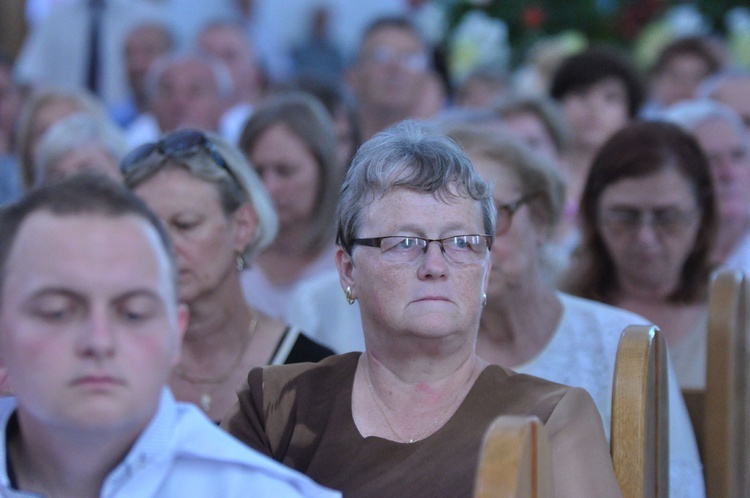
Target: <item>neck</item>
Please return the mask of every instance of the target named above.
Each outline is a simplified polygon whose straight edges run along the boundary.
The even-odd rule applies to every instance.
[[[365,334],[367,357],[372,359],[377,365],[371,368],[375,377],[382,371],[387,371],[403,385],[415,385],[436,382],[449,378],[467,366],[473,364],[475,357],[475,337],[467,337],[465,330],[437,337],[426,337],[405,330],[397,334],[377,333]],[[363,330],[371,330],[375,328],[366,317],[363,317]],[[478,321],[473,327],[478,327]]]
[[[248,324],[252,315],[252,311],[245,300],[240,284],[238,274],[232,274],[227,281],[212,293],[201,297],[189,303],[190,319],[183,343],[183,356],[196,357],[213,357],[216,351],[236,348],[246,335]]]
[[[289,286],[298,281],[309,266],[317,261],[325,251],[313,252],[304,244],[300,243],[309,231],[309,227],[300,227],[293,229],[287,226],[279,235],[270,247],[256,257],[253,264],[258,265],[263,271],[267,280],[278,286]],[[331,259],[331,269],[333,269],[333,259]]]
[[[619,289],[615,300],[625,300],[633,302],[641,302],[645,304],[666,302],[669,296],[676,287],[677,281],[661,282],[659,284],[643,285],[636,282],[631,282],[625,279],[619,278]]]
[[[704,319],[706,306],[704,302],[690,303],[673,303],[662,300],[637,299],[629,297],[623,297],[614,301],[615,305],[640,315],[646,318],[661,329],[669,347],[674,347],[693,332],[696,327],[705,327]]]
[[[440,404],[454,392],[473,385],[473,381],[485,365],[474,353],[439,361],[412,362],[388,361],[393,358],[379,358],[376,353],[366,351],[363,355],[367,379],[377,396],[390,408],[401,405],[416,405],[428,409]]]
[[[130,433],[115,435],[80,431],[62,434],[19,414],[21,432],[18,437],[8,442],[8,452],[15,471],[19,487],[26,491],[33,491],[44,496],[57,496],[98,497],[106,477],[124,457],[140,432],[141,428]]]
[[[300,242],[309,240],[310,224],[311,219],[298,222],[289,223],[279,227],[279,230],[271,245],[263,254],[271,253],[288,257],[310,257],[310,251],[307,243]]]
[[[145,91],[140,91],[134,94],[134,98],[137,110],[141,113],[146,113],[150,111],[149,104],[149,99]]]
[[[509,367],[514,367],[529,361],[541,351],[553,335],[562,315],[562,305],[554,290],[539,280],[535,283],[504,289],[496,295],[488,298],[488,306],[484,309],[480,324],[477,349],[481,358],[489,362]]]

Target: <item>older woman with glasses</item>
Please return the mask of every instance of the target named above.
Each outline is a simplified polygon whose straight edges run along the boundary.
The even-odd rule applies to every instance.
[[[498,210],[495,235],[491,251],[492,267],[487,291],[487,304],[482,313],[477,342],[478,355],[486,361],[562,384],[585,388],[592,397],[608,431],[611,421],[611,403],[616,354],[621,333],[629,325],[649,322],[645,318],[624,310],[557,291],[548,275],[549,247],[563,211],[564,199],[562,180],[554,163],[544,156],[529,149],[516,138],[495,131],[464,125],[445,130],[461,146],[481,176],[494,186],[493,197]],[[701,497],[703,486],[700,461],[689,417],[674,375],[669,376],[670,489],[674,497]]]
[[[707,288],[711,269],[710,256],[717,226],[715,199],[710,168],[705,155],[693,137],[674,125],[661,122],[639,122],[630,125],[612,137],[597,154],[584,189],[581,206],[582,240],[578,257],[570,270],[564,286],[574,294],[615,305],[643,315],[663,330],[681,388],[702,388],[705,382]]]
[[[171,133],[158,142],[146,144],[132,151],[121,163],[126,183],[163,221],[174,241],[177,260],[179,299],[189,306],[190,320],[185,336],[180,363],[174,370],[170,384],[177,398],[197,404],[214,420],[220,420],[236,401],[236,392],[250,369],[261,365],[318,360],[333,353],[307,338],[297,329],[251,308],[246,302],[241,291],[239,274],[255,253],[268,245],[275,235],[277,219],[270,200],[259,179],[239,151],[215,135],[194,130],[182,130]]]
[[[330,357],[317,364],[254,369],[235,409],[223,423],[230,432],[251,446],[349,496],[471,496],[483,433],[491,422],[500,414],[535,415],[547,425],[554,462],[554,484],[556,496],[598,497],[619,496],[599,417],[589,395],[582,389],[563,386],[485,363],[476,355],[475,344],[491,266],[490,255],[495,229],[495,212],[490,189],[457,146],[445,137],[428,133],[408,121],[377,135],[359,149],[347,174],[338,205],[338,245],[336,260],[346,300],[359,301],[366,351]]]

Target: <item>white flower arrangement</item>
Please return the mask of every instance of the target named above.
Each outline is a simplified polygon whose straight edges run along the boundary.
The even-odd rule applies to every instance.
[[[496,65],[507,70],[510,59],[510,50],[508,38],[508,29],[506,23],[500,19],[492,18],[482,11],[472,10],[464,15],[450,37],[449,41],[450,54],[448,63],[451,79],[455,82],[459,82],[463,79],[475,68],[481,65]]]

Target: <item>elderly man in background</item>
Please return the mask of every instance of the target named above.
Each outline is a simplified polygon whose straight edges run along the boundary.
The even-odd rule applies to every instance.
[[[430,49],[417,27],[406,18],[398,17],[385,17],[376,20],[365,29],[356,61],[347,74],[347,81],[354,95],[359,114],[362,139],[367,140],[376,133],[396,123],[409,118],[427,116],[418,116],[421,110],[422,98],[429,93],[430,85],[435,82],[431,78]]]
[[[703,98],[709,98],[725,105],[729,107],[739,114],[744,124],[746,130],[750,131],[750,71],[730,70],[718,74],[705,80],[698,89],[699,96]]]
[[[237,145],[242,128],[253,110],[253,106],[261,99],[263,92],[263,76],[260,65],[253,46],[247,34],[244,26],[238,22],[228,20],[209,23],[199,34],[197,40],[197,50],[224,62],[232,78],[233,94],[230,100],[230,106],[222,116],[219,125],[219,133],[233,145]]]
[[[154,61],[172,51],[175,45],[173,35],[166,24],[157,22],[148,22],[134,27],[128,34],[125,40],[124,47],[125,68],[130,94],[127,98],[110,108],[110,113],[115,122],[124,127],[128,126],[139,114],[148,111],[148,97],[146,85],[146,78],[149,70]]]
[[[719,211],[719,228],[712,258],[716,263],[750,272],[750,138],[739,115],[729,107],[708,99],[687,100],[676,104],[666,110],[663,117],[679,125],[693,134],[708,158],[711,168]]]
[[[206,131],[218,131],[220,119],[230,102],[233,90],[231,76],[226,66],[220,60],[194,53],[182,53],[161,58],[154,62],[147,77],[147,89],[150,99],[149,112],[140,115],[127,130],[128,142],[134,147],[147,142],[157,141],[160,135],[182,128],[196,128]]]

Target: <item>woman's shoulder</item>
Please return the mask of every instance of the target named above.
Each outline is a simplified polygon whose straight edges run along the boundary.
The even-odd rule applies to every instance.
[[[263,390],[265,394],[272,390],[277,389],[281,390],[292,384],[299,388],[305,386],[313,388],[317,386],[323,387],[335,383],[342,382],[346,379],[353,379],[359,357],[361,353],[357,352],[329,356],[315,363],[309,362],[278,365],[271,365],[257,368],[251,374],[250,378],[257,376],[263,384]]]
[[[504,413],[523,415],[537,415],[544,423],[557,405],[566,395],[570,396],[575,391],[582,391],[581,389],[561,384],[531,375],[519,373],[507,368],[497,365],[488,365],[478,379],[474,389],[478,399],[493,399],[498,408]]]

